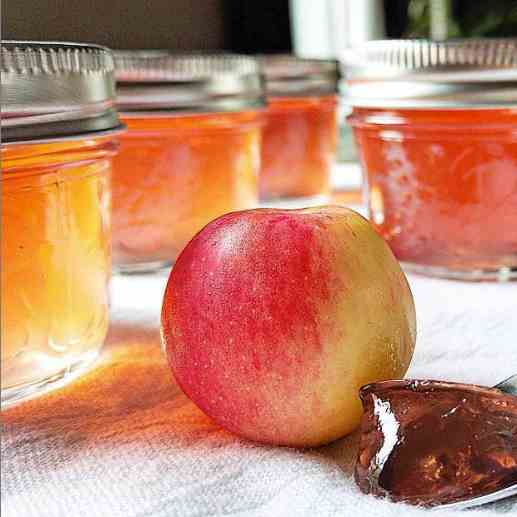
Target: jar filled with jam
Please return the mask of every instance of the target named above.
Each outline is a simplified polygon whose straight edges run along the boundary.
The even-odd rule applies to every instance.
[[[113,57],[107,49],[91,45],[2,41],[1,70],[2,75],[1,214],[1,385],[2,407],[61,384],[85,368],[97,355],[104,341],[108,325],[108,283],[110,275],[110,165],[117,148],[116,136],[121,130],[114,105]]]
[[[338,132],[337,120],[339,73],[337,62],[330,60],[305,59],[282,55],[271,55],[262,57],[265,75],[268,99],[263,136],[259,184],[261,201],[265,204],[275,206],[303,206],[326,203],[330,192],[330,172],[336,155]]]
[[[348,120],[353,127],[361,161],[367,181],[369,214],[373,223],[408,270],[429,275],[468,280],[508,280],[517,278],[517,39],[475,39],[441,42],[419,41],[375,41],[348,52],[344,61],[347,66],[349,100],[354,109]]]
[[[258,202],[258,181],[262,112],[265,102],[264,82],[258,61],[250,57],[235,55],[177,55],[162,51],[120,51],[115,54],[118,105],[128,130],[122,137],[120,152],[114,161],[113,180],[113,256],[115,269],[121,272],[149,271],[169,266],[192,237],[211,220],[227,212],[254,207]]]

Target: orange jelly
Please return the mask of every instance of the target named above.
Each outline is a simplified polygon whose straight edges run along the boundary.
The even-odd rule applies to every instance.
[[[299,58],[291,55],[273,55],[262,56],[268,99],[268,106],[265,113],[259,182],[260,198],[264,204],[282,207],[291,207],[325,203],[330,193],[330,178],[331,168],[336,156],[338,131],[337,117],[338,99],[337,95],[340,76],[337,61]]]
[[[257,179],[259,163],[260,115],[256,112],[185,115],[122,117],[129,130],[121,139],[120,154],[114,159],[113,182],[113,261],[120,268],[152,267],[171,262],[194,235],[211,220],[227,212],[251,207],[257,203]]]
[[[389,110],[355,109],[350,121],[354,128],[362,163],[367,176],[369,193],[369,210],[372,221],[390,245],[398,258],[408,263],[457,271],[486,270],[505,268],[517,268],[517,109],[453,110]]]
[[[312,97],[270,97],[266,113],[261,156],[260,195],[262,199],[287,198],[303,198],[317,196],[328,196],[330,192],[330,170],[335,157],[337,142],[337,100],[335,96],[316,96]]]
[[[1,303],[1,374],[3,399],[20,386],[34,386],[48,378],[71,372],[94,359],[102,344],[108,327],[108,283],[110,275],[110,195],[109,182],[110,160],[116,148],[113,140],[98,139],[2,147],[2,194],[1,217],[2,238]]]
[[[165,51],[126,51],[116,54],[118,103],[128,130],[121,138],[120,152],[114,161],[113,180],[113,256],[115,269],[121,272],[149,271],[170,265],[193,236],[213,219],[228,212],[254,207],[258,202],[258,179],[264,91],[258,62],[251,57],[231,55],[172,54]]]
[[[505,281],[517,278],[517,38],[471,39],[439,42],[420,40],[372,41],[346,54],[348,99],[353,108],[348,120],[353,128],[361,162],[367,182],[367,194],[370,219],[407,270],[429,275],[466,280],[492,280]]]

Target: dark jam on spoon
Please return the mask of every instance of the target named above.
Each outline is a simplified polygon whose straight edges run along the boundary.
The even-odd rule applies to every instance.
[[[361,436],[354,478],[362,492],[386,497],[396,501],[432,506],[465,500],[517,484],[517,397],[504,394],[498,390],[470,385],[433,381],[382,381],[363,387],[360,394],[365,410],[361,425]]]

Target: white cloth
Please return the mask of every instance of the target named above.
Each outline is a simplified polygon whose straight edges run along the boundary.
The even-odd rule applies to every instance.
[[[383,501],[360,493],[351,478],[357,434],[309,452],[262,446],[239,439],[219,429],[195,408],[170,381],[159,347],[157,324],[165,275],[116,277],[113,282],[113,323],[105,350],[96,368],[67,387],[3,413],[2,468],[2,517],[151,517],[228,515],[245,517],[384,516],[424,516],[428,510]],[[411,276],[410,281],[416,300],[419,331],[416,353],[408,376],[462,381],[491,385],[517,371],[517,285],[462,283]],[[476,509],[475,516],[500,515],[501,508]],[[517,507],[507,502],[505,515],[517,515]],[[438,510],[431,515],[459,515],[455,512]]]

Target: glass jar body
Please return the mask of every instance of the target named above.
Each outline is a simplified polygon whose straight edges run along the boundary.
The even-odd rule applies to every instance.
[[[504,280],[515,277],[517,265],[517,109],[388,110],[355,108],[349,120],[353,127],[361,161],[367,180],[369,213],[373,223],[408,269],[425,274],[471,280],[493,279]]]
[[[261,116],[260,112],[174,115],[168,114],[121,116],[129,130],[121,138],[120,152],[114,161],[113,176],[113,256],[115,269],[123,272],[148,271],[170,265],[193,236],[212,219],[231,211],[252,208],[257,204]]]
[[[26,144],[9,144],[2,146],[2,219],[1,324],[2,405],[6,405],[61,384],[93,361],[102,346],[108,327],[108,287],[111,264],[110,239],[110,175],[111,159],[117,148],[117,142],[110,137],[88,138],[81,140],[66,140]]]
[[[268,202],[296,202],[313,204],[327,201],[330,190],[330,172],[336,155],[338,131],[337,122],[337,97],[333,95],[308,97],[271,97],[266,112],[261,157],[261,167],[259,183],[261,200]]]

